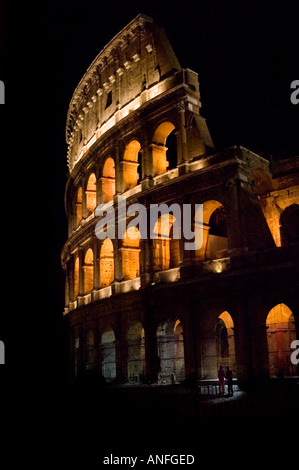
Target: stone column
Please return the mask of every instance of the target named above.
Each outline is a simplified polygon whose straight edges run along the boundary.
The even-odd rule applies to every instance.
[[[122,194],[124,190],[123,187],[123,175],[122,166],[121,161],[122,163],[122,157],[120,153],[120,147],[119,142],[116,142],[115,149],[115,189],[116,195],[121,194]]]
[[[244,302],[240,301],[238,308],[238,314],[234,320],[234,330],[233,328],[234,336],[235,347],[236,369],[234,372],[234,376],[238,379],[239,383],[245,383],[249,381],[252,374],[252,346],[250,338],[251,336],[251,328],[247,304],[246,306]]]
[[[147,297],[149,293],[147,293],[144,298],[145,308],[145,326],[144,324],[145,332],[145,372],[146,380],[154,381],[157,380],[159,369],[159,360],[158,356],[157,343],[156,330],[153,322],[151,308],[149,304]]]
[[[217,361],[216,338],[215,329],[208,329],[204,327],[201,327],[199,333],[200,354],[201,360],[201,375],[203,379],[213,379],[217,378]]]
[[[100,287],[100,245],[99,241],[97,237],[93,237],[93,263],[94,283],[93,281],[94,286],[94,290],[98,290]]]
[[[227,184],[228,202],[229,212],[227,215],[227,222],[228,238],[230,243],[229,250],[230,257],[239,256],[248,251],[246,244],[246,242],[242,228],[241,217],[242,217],[240,205],[240,181],[236,179],[237,180],[230,180]]]
[[[86,200],[86,187],[87,183],[86,179],[83,174],[82,177],[82,217],[83,219],[87,218],[88,214]]]
[[[79,247],[78,251],[79,261],[79,296],[83,296],[84,294],[84,251],[83,247]]]
[[[190,311],[188,315],[186,315],[186,320],[183,325],[184,348],[185,368],[185,375],[186,379],[190,374],[196,373],[198,375],[199,364],[198,363],[198,357],[196,345],[196,324],[193,312]]]

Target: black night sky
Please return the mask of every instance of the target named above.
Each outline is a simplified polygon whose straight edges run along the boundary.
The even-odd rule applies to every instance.
[[[8,210],[9,198],[4,198],[4,225],[9,221],[11,228],[4,231],[3,238],[6,248],[3,261],[9,272],[5,277],[3,295],[9,291],[9,315],[3,315],[1,337],[6,343],[8,372],[14,377],[17,369],[28,380],[63,383],[63,332],[61,318],[64,306],[64,274],[60,265],[60,253],[67,236],[67,222],[64,210],[64,190],[67,178],[65,131],[66,114],[73,92],[89,65],[108,41],[139,13],[150,15],[158,25],[163,26],[182,67],[198,72],[202,99],[202,114],[206,119],[216,150],[238,143],[270,159],[288,158],[299,154],[299,106],[292,105],[290,99],[290,83],[299,78],[299,25],[295,2],[264,2],[192,0],[112,1],[93,0],[86,2],[60,0],[40,1],[2,3],[2,41],[0,77],[6,86],[5,116],[4,151],[2,155],[2,181],[5,195],[12,185],[19,187],[13,199],[14,211]]]

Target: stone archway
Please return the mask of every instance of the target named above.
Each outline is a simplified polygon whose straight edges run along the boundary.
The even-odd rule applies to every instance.
[[[158,326],[156,336],[157,334],[157,341],[158,355],[160,363],[160,370],[158,376],[158,381],[163,384],[179,382],[183,381],[185,377],[185,368],[184,347],[183,330],[181,322],[177,319],[172,319],[163,322]]]
[[[116,361],[115,340],[115,336],[114,332],[110,327],[102,333],[100,345],[101,349],[102,367],[102,374],[104,378],[108,380],[112,380],[116,378]]]
[[[230,314],[226,310],[217,318],[216,329],[216,342],[217,364],[217,371],[221,364],[225,369],[228,365],[234,372],[236,369],[235,346],[234,331],[234,325],[233,320]]]
[[[274,377],[281,374],[289,376],[296,375],[297,371],[296,366],[291,363],[290,358],[292,351],[290,347],[292,341],[296,339],[296,332],[293,313],[284,303],[281,303],[272,308],[268,314],[266,320],[269,367],[269,372],[270,376]]]
[[[144,329],[142,325],[139,321],[134,321],[129,328],[127,334],[127,341],[128,355],[127,370],[128,380],[135,382],[142,382],[145,371],[145,334]]]

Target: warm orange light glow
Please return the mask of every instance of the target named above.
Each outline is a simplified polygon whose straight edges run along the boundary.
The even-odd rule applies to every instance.
[[[217,211],[223,210],[223,205],[218,201],[214,200],[210,200],[203,203],[203,240],[202,247],[198,250],[196,250],[195,255],[197,260],[203,261],[211,259],[223,258],[223,257],[227,256],[228,243],[227,236],[219,236],[219,234],[215,234],[211,233],[211,219],[213,214],[216,214],[216,210]],[[215,267],[215,272],[222,272],[222,267],[220,264]],[[225,215],[223,212],[223,218]]]
[[[90,293],[93,289],[93,271],[94,273],[93,264],[93,252],[91,248],[89,248],[86,252],[85,256],[83,269],[84,271],[84,294],[86,294]]]
[[[270,375],[275,376],[282,370],[286,375],[294,375],[293,365],[290,360],[291,351],[290,348],[292,341],[296,339],[296,331],[294,321],[294,317],[291,310],[283,303],[277,305],[271,309],[266,319],[267,331],[267,338]]]
[[[135,227],[131,227],[127,230],[125,238],[123,242],[122,254],[123,266],[123,274],[124,280],[134,279],[139,276],[140,272],[139,261],[139,255],[140,251],[139,247],[140,239],[140,235],[139,230]]]
[[[77,192],[76,207],[76,219],[77,227],[82,219],[82,188],[80,187]]]
[[[140,144],[137,140],[133,140],[127,145],[124,153],[122,165],[123,165],[123,171],[124,191],[125,191],[136,186],[138,181],[138,165],[139,167],[138,158],[138,154],[141,148]]]
[[[111,201],[115,193],[115,167],[114,160],[110,157],[108,157],[105,162],[103,169],[102,184],[102,202],[105,203]]]
[[[234,326],[233,320],[230,314],[226,311],[224,311],[219,317],[225,324],[226,328],[233,328]]]
[[[86,191],[86,205],[87,209],[91,214],[95,209],[97,204],[96,197],[96,177],[94,173],[92,173],[89,178],[88,181]]]
[[[288,323],[290,320],[291,315],[292,317],[292,312],[286,305],[282,303],[283,304],[279,304],[272,308],[267,317],[266,322],[268,326],[273,324],[280,325],[284,323]]]
[[[112,241],[110,239],[106,238],[103,243],[101,248],[100,255],[100,284],[101,288],[109,286],[114,280],[114,253]]]
[[[79,293],[79,258],[80,257],[76,256],[74,268],[74,295],[75,299],[78,297]]]
[[[160,175],[166,172],[169,165],[167,158],[166,151],[167,153],[167,147],[165,146],[167,138],[171,132],[176,128],[171,122],[162,122],[158,127],[155,132],[153,136],[152,150],[153,162],[153,166],[154,176]]]
[[[153,233],[158,235],[159,238],[153,240],[154,260],[154,271],[166,270],[172,268],[177,267],[180,261],[180,254],[179,239],[173,239],[173,225],[176,219],[172,214],[162,214],[157,221],[155,225]]]

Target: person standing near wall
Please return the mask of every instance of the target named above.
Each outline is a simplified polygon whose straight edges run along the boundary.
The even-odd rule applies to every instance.
[[[222,395],[224,394],[224,389],[225,377],[225,373],[221,365],[218,371],[219,389],[219,394]]]

